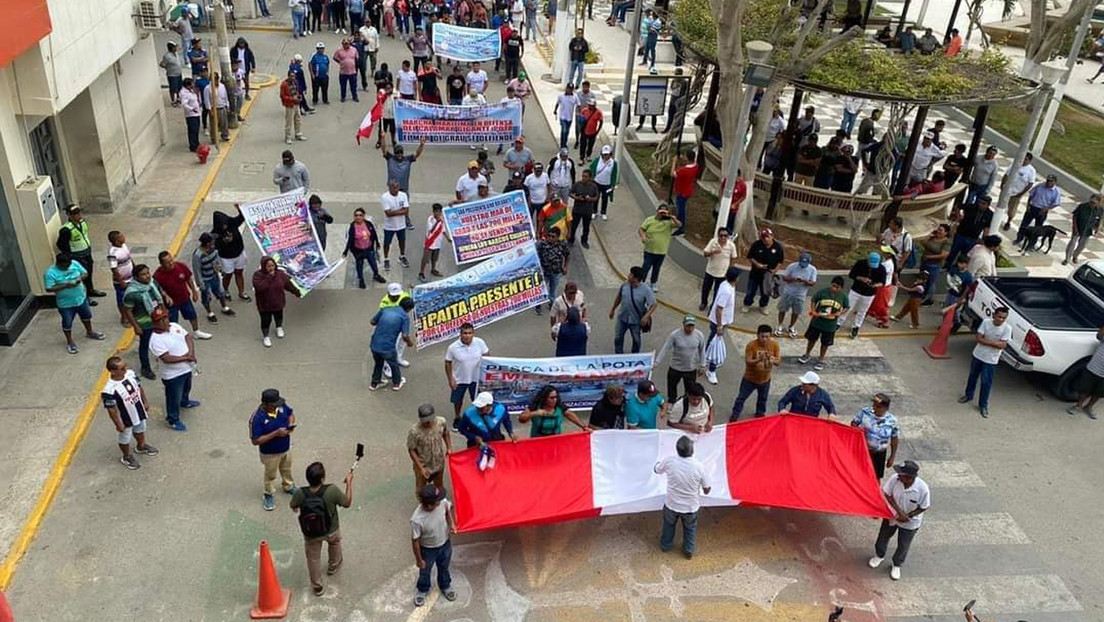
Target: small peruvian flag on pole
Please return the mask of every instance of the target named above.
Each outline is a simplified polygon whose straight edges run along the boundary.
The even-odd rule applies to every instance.
[[[364,117],[356,133],[356,139],[358,146],[362,138],[370,138],[374,128],[382,117],[384,103],[387,97],[387,92],[381,89],[378,93],[376,103]]]

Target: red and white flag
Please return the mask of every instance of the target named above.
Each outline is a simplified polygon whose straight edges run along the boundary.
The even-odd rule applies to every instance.
[[[380,90],[377,95],[377,99],[375,104],[364,117],[356,133],[356,139],[358,146],[362,138],[370,138],[374,128],[382,117],[384,104],[387,98],[387,91]]]
[[[477,466],[477,449],[454,453],[449,458],[459,530],[467,532],[532,524],[544,524],[598,516],[660,510],[664,505],[667,478],[653,471],[655,463],[675,453],[675,443],[684,432],[669,430],[615,430],[568,434],[492,444],[496,453],[496,467],[482,471]],[[709,433],[696,435],[694,457],[704,465],[711,481],[711,493],[700,498],[703,506],[757,505],[884,518],[892,518],[874,473],[862,431],[839,423],[801,415],[778,415],[718,426]]]

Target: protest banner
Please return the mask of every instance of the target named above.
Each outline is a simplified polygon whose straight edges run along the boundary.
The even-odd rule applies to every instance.
[[[303,188],[299,188],[273,197],[240,205],[241,211],[256,243],[264,255],[271,256],[280,268],[286,271],[302,294],[306,294],[340,266],[343,260],[333,264],[328,263],[309,214],[309,209]]]
[[[508,193],[443,208],[445,225],[452,240],[455,259],[458,265],[483,259],[535,240],[533,228],[524,191],[514,191]]]
[[[481,144],[512,143],[522,133],[522,107],[520,98],[503,103],[474,106],[447,106],[399,99],[394,101],[397,143],[417,144],[423,139],[430,144]]]
[[[469,28],[438,22],[434,22],[432,30],[432,44],[433,50],[438,56],[464,62],[487,61],[501,58],[501,36],[498,29]]]
[[[602,398],[606,385],[612,382],[624,384],[628,396],[634,395],[636,384],[649,378],[654,364],[654,353],[606,355],[526,359],[522,358],[483,357],[480,367],[479,391],[490,391],[493,395],[496,403],[501,403],[512,413],[522,412],[542,387],[549,384],[557,388],[560,398],[568,408],[575,410],[587,410]]]
[[[457,337],[462,324],[468,322],[480,327],[547,302],[547,291],[535,245],[530,243],[496,255],[477,265],[451,277],[414,287],[416,343],[418,349]]]

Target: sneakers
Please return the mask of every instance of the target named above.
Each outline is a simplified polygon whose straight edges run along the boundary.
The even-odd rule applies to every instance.
[[[427,594],[423,593],[417,593],[414,598],[414,603],[415,607],[421,607],[425,605],[426,601]]]
[[[760,306],[759,309],[760,314],[765,316],[769,314],[767,307],[763,306]]]
[[[989,412],[987,407],[980,407],[979,412],[981,417],[987,419],[989,416]]]
[[[875,569],[880,566],[884,559],[883,557],[873,556],[868,562],[869,567]]]
[[[391,269],[391,263],[389,259],[385,259],[383,263],[383,267],[384,271],[390,271]]]
[[[239,296],[238,294],[239,299],[243,301],[248,302],[252,300],[249,294],[247,293],[239,293]]]
[[[973,398],[967,395],[963,395],[959,398],[958,398],[957,402],[961,404],[965,404],[971,402]]]
[[[745,306],[741,308],[741,313],[742,313],[746,314],[750,312],[751,308],[750,306]]]
[[[262,506],[265,511],[271,511],[275,510],[275,501],[273,495],[269,494],[263,494]]]
[[[312,587],[312,589],[313,593],[317,596],[322,596],[325,592],[325,586],[320,586],[316,587]]]
[[[336,566],[328,567],[326,573],[327,575],[331,576],[337,573],[341,566],[343,562],[343,558]]]
[[[855,340],[858,336],[859,332],[859,328],[857,327],[852,327],[851,331],[850,332],[850,338]]]
[[[304,135],[300,134],[294,138],[298,141],[307,141],[308,139]]]
[[[369,390],[371,391],[375,391],[380,387],[380,383],[373,383],[369,385]]]
[[[399,261],[403,268],[409,268],[410,264],[408,260],[405,256],[400,256]]]
[[[818,361],[818,362],[814,364],[813,369],[815,371],[821,371],[823,370],[825,366],[823,362]]]
[[[366,284],[364,280],[360,279],[357,284],[359,289],[366,289]]]
[[[180,404],[182,409],[190,409],[195,408],[201,405],[201,402],[198,400],[190,400],[190,399]]]
[[[299,490],[299,487],[293,485],[289,488],[283,490],[286,494],[294,496]]]
[[[169,422],[168,424],[171,429],[177,432],[187,432],[187,426],[183,422],[179,420],[175,422]]]
[[[218,319],[215,313],[211,312],[207,314],[207,318],[209,322],[213,323],[217,323]]]
[[[386,279],[377,273],[377,274],[373,275],[373,280],[378,283],[386,283],[387,281]]]
[[[446,600],[451,602],[457,600],[457,595],[455,591],[451,587],[442,591],[442,594]]]
[[[775,329],[773,333],[775,337],[782,337],[784,333],[784,329],[781,325],[779,327]]]
[[[129,470],[136,470],[140,468],[140,465],[136,459],[131,455],[125,455],[120,458],[120,462]]]
[[[137,453],[147,455],[153,456],[159,454],[159,450],[155,447],[147,444],[147,445],[140,447],[136,447],[134,451]]]
[[[659,293],[660,289],[658,283],[651,283],[650,286],[654,294],[655,293]]]
[[[272,347],[272,341],[270,337],[266,336],[264,336],[262,342],[264,346],[264,347],[269,348],[267,347]]]
[[[96,331],[93,331],[86,333],[86,338],[94,340],[104,340],[105,338],[104,334]]]
[[[400,359],[399,363],[401,367],[406,368],[410,366],[410,362],[409,361],[404,359]]]
[[[899,580],[901,577],[901,568],[898,566],[892,566],[890,572],[890,576],[892,580]]]
[[[801,364],[807,364],[811,359],[810,355],[806,354],[799,357],[798,357],[797,361]]]
[[[1079,408],[1075,405],[1067,408],[1065,412],[1069,415],[1074,416],[1076,415],[1076,410]]]
[[[539,306],[534,307],[534,310],[535,314],[539,316],[542,315],[542,306],[538,305]]]
[[[402,389],[405,385],[407,381],[404,377],[400,382],[399,384],[391,386],[393,391],[398,391]]]
[[[74,343],[67,343],[66,349],[69,354],[75,354],[79,353],[79,347]]]
[[[797,338],[798,334],[795,328],[791,327],[790,326],[787,330],[787,336],[791,339]]]
[[[201,330],[197,330],[193,332],[194,337],[201,340],[207,340],[212,339],[213,335]]]
[[[607,221],[608,219],[607,215],[606,214],[602,214],[601,216],[601,220],[603,221]]]
[[[284,327],[277,327],[276,330],[276,334],[277,338],[284,338],[286,333],[285,332],[283,328]]]
[[[417,277],[419,282],[424,283],[428,280],[426,278],[424,274],[425,273],[419,273]]]
[[[715,371],[707,371],[706,374],[707,381],[711,384],[716,385],[718,384],[718,379]]]

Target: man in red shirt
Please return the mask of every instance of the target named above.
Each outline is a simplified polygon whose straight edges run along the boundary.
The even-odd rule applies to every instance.
[[[696,190],[696,182],[699,176],[700,168],[696,161],[696,155],[693,149],[688,149],[684,156],[677,157],[672,170],[672,174],[674,178],[674,189],[677,217],[681,225],[673,234],[682,236],[686,223],[686,207],[689,200],[694,194]]]
[[[580,114],[585,119],[583,127],[583,134],[580,143],[580,149],[581,161],[586,161],[590,159],[599,133],[604,125],[604,119],[603,114],[597,106],[597,101],[591,101],[586,108],[583,109]]]
[[[183,263],[177,261],[169,251],[162,251],[158,256],[159,266],[152,276],[160,287],[165,297],[165,302],[168,307],[170,323],[176,323],[181,315],[190,322],[193,336],[198,339],[212,339],[212,334],[199,330],[197,313],[193,303],[199,300],[199,292],[192,278],[192,271]]]
[[[733,228],[735,224],[735,219],[741,204],[747,196],[747,184],[742,176],[737,176],[736,182],[734,186],[732,198],[727,218],[726,227],[734,239],[737,233]]]

